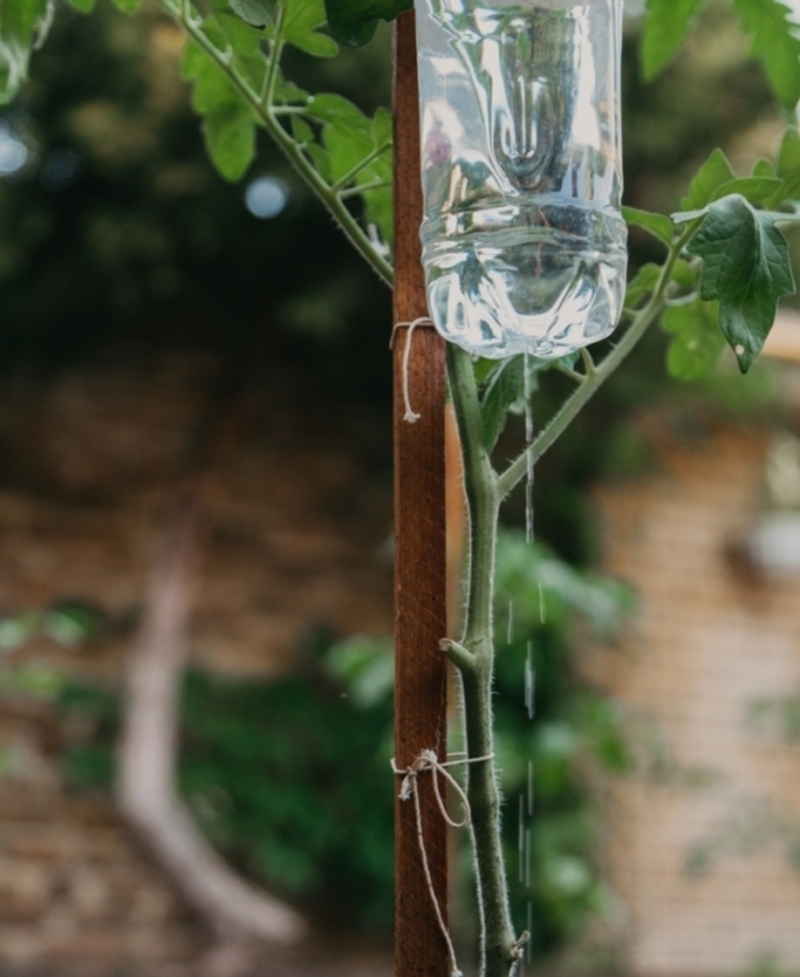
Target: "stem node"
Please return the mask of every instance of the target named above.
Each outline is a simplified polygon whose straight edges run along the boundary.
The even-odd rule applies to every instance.
[[[439,643],[440,649],[448,658],[461,672],[474,670],[476,662],[475,655],[465,647],[452,639],[446,638],[442,638]]]

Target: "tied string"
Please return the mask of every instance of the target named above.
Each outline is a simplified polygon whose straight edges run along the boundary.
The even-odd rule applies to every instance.
[[[442,762],[433,750],[427,749],[422,751],[413,763],[405,769],[398,768],[393,758],[391,764],[395,775],[403,777],[399,797],[401,801],[413,800],[416,823],[416,831],[425,878],[438,925],[446,943],[450,968],[450,977],[463,977],[457,965],[455,950],[438,901],[431,876],[423,834],[418,781],[419,775],[427,771],[432,774],[434,794],[441,814],[447,824],[456,829],[467,827],[471,822],[471,811],[467,796],[463,788],[447,769],[451,766],[493,760],[493,754],[470,759],[466,755],[456,754],[454,759]],[[457,794],[464,812],[463,818],[459,821],[452,818],[448,812],[439,784],[439,775],[443,776]]]
[[[390,340],[390,349],[393,348],[397,331],[403,327],[409,330],[406,343],[403,351],[402,366],[402,388],[405,408],[404,421],[413,424],[422,416],[411,408],[409,392],[409,364],[412,341],[414,330],[419,327],[434,328],[432,320],[428,317],[419,317],[410,322],[398,322],[394,324]]]

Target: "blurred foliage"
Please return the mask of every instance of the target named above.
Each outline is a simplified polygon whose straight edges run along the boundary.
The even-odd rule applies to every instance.
[[[222,183],[208,162],[179,66],[184,40],[179,30],[152,11],[130,20],[102,4],[89,19],[61,8],[46,46],[35,54],[34,76],[14,105],[0,116],[0,150],[24,149],[25,165],[0,177],[0,304],[4,310],[0,341],[0,368],[57,368],[76,359],[101,354],[137,358],[163,346],[203,346],[222,358],[243,357],[258,380],[276,360],[309,364],[324,385],[353,396],[384,397],[389,375],[385,331],[374,326],[389,319],[389,294],[348,250],[324,213],[263,134],[247,185],[262,175],[281,180],[287,189],[286,207],[269,221],[256,218],[245,207],[245,187]],[[291,53],[292,72],[303,82],[337,87],[370,112],[388,99],[387,32],[383,31],[358,59],[347,54],[328,63]],[[328,302],[324,320],[308,311],[314,298]],[[316,269],[310,286],[308,268]]]
[[[41,611],[25,612],[0,619],[0,653],[14,651],[33,639],[39,637],[48,638],[63,647],[73,647],[100,636],[104,632],[106,623],[101,611],[81,600],[61,599]]]
[[[358,636],[333,644],[321,637],[294,672],[272,680],[232,680],[192,672],[184,687],[180,780],[183,793],[210,839],[247,875],[317,910],[357,921],[362,926],[388,929],[391,923],[393,863],[393,786],[390,777],[392,657],[389,642]],[[529,900],[536,923],[530,949],[537,959],[578,936],[589,915],[605,912],[614,902],[599,875],[596,855],[600,826],[595,794],[590,788],[592,769],[632,770],[635,765],[624,714],[616,704],[576,680],[570,651],[576,640],[611,640],[633,608],[630,593],[613,582],[572,570],[541,544],[528,545],[516,531],[501,535],[498,559],[498,608],[502,630],[510,631],[504,617],[512,606],[511,642],[498,648],[497,749],[508,806],[504,836],[513,865],[520,828],[516,814],[518,797],[528,792],[528,763],[532,763],[535,818],[525,817],[524,828],[530,831],[530,884],[514,882],[513,899],[524,924]],[[77,788],[106,786],[112,774],[112,749],[118,723],[118,704],[115,695],[66,680],[60,704],[67,717],[87,719],[82,740],[72,743],[63,759],[69,781]],[[529,701],[536,709],[530,719],[524,689],[534,675]]]
[[[714,871],[722,859],[745,858],[770,849],[780,853],[788,865],[796,871],[800,870],[800,824],[792,815],[788,817],[776,811],[770,798],[763,796],[759,797],[737,796],[731,806],[731,810],[707,828],[702,836],[689,847],[683,868],[688,875],[699,878]]]
[[[795,692],[789,695],[755,700],[749,704],[746,719],[748,726],[755,732],[768,735],[786,744],[793,745],[800,743],[800,693]]]

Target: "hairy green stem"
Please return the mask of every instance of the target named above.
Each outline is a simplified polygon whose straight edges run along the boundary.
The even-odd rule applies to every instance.
[[[392,285],[393,273],[391,263],[377,250],[369,236],[349,210],[337,189],[329,185],[303,153],[300,147],[282,125],[279,118],[286,108],[273,106],[271,102],[274,91],[282,45],[279,38],[275,39],[268,60],[265,93],[256,92],[239,71],[227,51],[221,51],[202,30],[202,23],[188,4],[183,4],[177,0],[161,0],[162,7],[217,64],[247,103],[288,160],[298,172],[307,185],[332,215],[354,247],[386,284]]]
[[[494,658],[493,629],[493,581],[500,498],[495,474],[484,441],[480,408],[471,359],[462,349],[448,343],[447,360],[449,383],[461,441],[469,516],[468,591],[464,636],[460,645],[445,641],[442,646],[460,672],[467,767],[467,794],[469,802],[481,924],[481,974],[485,977],[509,977],[515,967],[518,951],[510,915],[507,883],[500,831],[500,811],[501,801],[493,755],[492,691]]]
[[[580,384],[565,401],[545,428],[497,479],[500,498],[504,498],[526,477],[531,460],[535,463],[555,442],[596,392],[635,347],[653,321],[657,319],[665,308],[673,268],[685,244],[689,241],[701,222],[703,218],[690,222],[671,248],[654,290],[648,302],[636,312],[633,320],[619,342],[598,365],[588,355],[583,357],[587,372]]]
[[[469,538],[465,628],[461,643],[444,640],[441,647],[459,671],[462,691],[463,720],[467,755],[467,792],[472,818],[472,831],[481,924],[481,977],[512,977],[521,953],[521,943],[515,937],[508,904],[508,891],[500,834],[500,794],[493,755],[492,691],[494,659],[493,622],[493,581],[500,502],[529,471],[529,466],[553,444],[588,401],[627,356],[666,305],[674,264],[699,224],[697,220],[685,228],[673,245],[649,301],[637,312],[621,340],[598,365],[587,351],[581,351],[585,374],[564,370],[579,385],[537,439],[500,476],[494,471],[484,438],[480,405],[471,359],[465,352],[449,343],[447,349],[448,378],[461,441],[469,519]]]

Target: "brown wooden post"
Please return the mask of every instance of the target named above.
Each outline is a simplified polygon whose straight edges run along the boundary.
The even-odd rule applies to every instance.
[[[405,329],[396,330],[394,346],[395,576],[396,621],[395,720],[395,755],[398,766],[406,769],[424,749],[435,749],[443,759],[446,751],[446,661],[437,644],[447,631],[446,592],[445,461],[445,375],[443,342],[432,328]],[[394,92],[395,204],[395,267],[394,322],[408,323],[427,315],[420,255],[419,227],[422,215],[417,74],[414,13],[403,14],[396,23]],[[396,805],[396,976],[406,977],[449,977],[446,944],[438,927],[420,857],[413,804],[397,800]],[[419,778],[426,852],[439,906],[447,919],[447,829],[436,806],[429,772]],[[406,382],[413,408],[421,417],[413,424],[404,421],[403,355],[410,338],[411,344]]]

